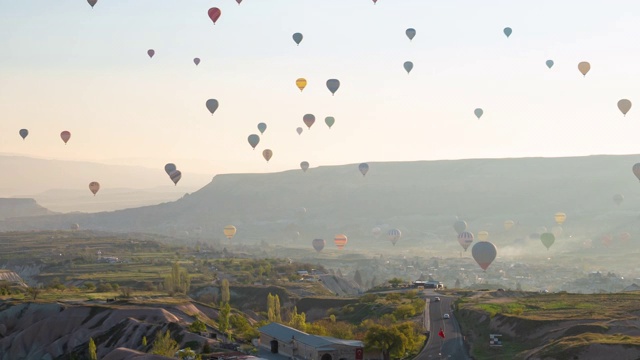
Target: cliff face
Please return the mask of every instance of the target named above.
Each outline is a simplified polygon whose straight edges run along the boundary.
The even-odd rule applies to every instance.
[[[26,285],[21,277],[16,273],[12,271],[6,270],[0,270],[0,282],[8,282],[12,284],[23,286],[27,286]]]
[[[181,338],[180,345],[196,340],[201,346],[208,339],[188,332],[183,328],[195,319],[191,315],[197,315],[200,319],[207,320],[206,315],[190,304],[165,306],[164,308],[120,303],[116,305],[78,305],[62,303],[5,303],[0,306],[0,323],[3,327],[0,331],[0,360],[38,359],[66,359],[72,356],[85,354],[88,348],[89,339],[93,338],[97,346],[98,358],[122,358],[110,353],[126,354],[136,357],[137,351],[145,352],[149,350],[156,336],[169,330],[175,340]],[[142,346],[143,336],[147,336],[148,346]]]
[[[0,198],[0,220],[5,220],[10,218],[49,215],[54,214],[54,213],[39,205],[34,199],[26,198]]]

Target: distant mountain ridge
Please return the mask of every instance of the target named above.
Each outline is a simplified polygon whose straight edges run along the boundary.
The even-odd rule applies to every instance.
[[[384,231],[378,243],[386,243],[386,229],[399,228],[404,235],[398,244],[425,241],[434,241],[454,236],[452,225],[457,216],[467,221],[471,231],[488,230],[494,235],[504,231],[502,224],[506,219],[514,220],[520,236],[528,234],[541,225],[551,228],[554,224],[553,215],[559,211],[567,213],[567,227],[578,225],[596,230],[599,221],[603,221],[614,231],[623,226],[635,226],[640,206],[640,185],[630,169],[640,159],[640,155],[600,155],[583,157],[455,160],[435,161],[370,163],[370,172],[363,178],[356,164],[311,168],[305,173],[300,170],[263,174],[239,174],[219,175],[203,188],[176,201],[157,205],[105,213],[59,215],[3,222],[0,227],[6,229],[66,229],[71,222],[79,223],[84,228],[102,230],[197,234],[222,239],[222,228],[229,223],[239,228],[233,242],[258,242],[265,239],[281,243],[297,243],[319,237],[326,238],[328,246],[336,233],[349,234],[349,244],[372,242],[371,229],[379,225]],[[626,197],[620,206],[615,205],[612,198],[618,192]]]

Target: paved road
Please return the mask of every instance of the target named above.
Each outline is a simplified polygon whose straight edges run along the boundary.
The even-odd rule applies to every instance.
[[[459,325],[453,315],[451,309],[454,298],[440,295],[432,291],[425,290],[425,294],[427,303],[424,320],[428,331],[430,331],[430,337],[422,352],[416,358],[416,360],[435,360],[439,359],[466,360],[470,359],[463,344],[463,339]],[[440,338],[437,334],[441,328],[445,334],[445,339]],[[444,319],[443,316],[446,313],[450,315],[451,319]],[[440,297],[441,301],[435,301],[436,296]]]

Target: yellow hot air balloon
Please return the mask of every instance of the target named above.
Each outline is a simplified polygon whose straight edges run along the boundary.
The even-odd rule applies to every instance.
[[[487,240],[489,236],[489,233],[486,231],[481,231],[477,233],[478,240],[483,241]]]
[[[578,67],[579,71],[583,74],[584,77],[590,70],[590,63],[585,61],[578,63]]]
[[[504,229],[508,231],[509,230],[515,225],[515,222],[512,220],[508,220],[504,222]]]
[[[557,224],[560,225],[561,225],[565,222],[566,218],[566,214],[562,212],[557,212],[554,217]]]
[[[298,78],[296,81],[296,86],[301,90],[299,91],[303,91],[307,84],[307,80],[303,78]]]
[[[232,239],[236,233],[237,230],[235,226],[231,225],[226,225],[228,226],[225,226],[223,231],[225,236],[229,239]]]

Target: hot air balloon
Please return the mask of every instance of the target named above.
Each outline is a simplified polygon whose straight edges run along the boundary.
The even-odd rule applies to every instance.
[[[209,17],[212,21],[215,26],[216,21],[220,18],[221,14],[221,10],[220,9],[216,7],[213,7],[208,10],[208,15]]]
[[[484,241],[488,239],[489,235],[490,234],[486,231],[479,231],[477,235],[479,241]]]
[[[579,71],[583,74],[584,77],[590,70],[590,63],[585,61],[578,63],[578,67]]]
[[[459,234],[467,230],[467,224],[465,221],[459,220],[455,222],[453,226],[457,234]]]
[[[627,232],[624,232],[619,235],[619,240],[626,243],[627,242],[631,239],[631,234]]]
[[[303,133],[303,129],[302,127],[298,127],[297,126],[296,131],[298,134],[299,135],[301,135],[302,131]]]
[[[627,113],[631,108],[632,104],[630,100],[626,99],[622,99],[618,101],[617,105],[619,109],[623,114],[625,117]]]
[[[237,231],[236,227],[232,225],[228,225],[224,227],[223,232],[225,236],[229,239],[232,239],[236,233]]]
[[[60,134],[60,136],[64,143],[67,144],[68,140],[69,141],[71,134],[69,131],[62,131]]]
[[[377,238],[381,235],[382,231],[380,227],[374,227],[372,230],[372,232],[373,236]]]
[[[302,34],[297,32],[298,33],[294,33],[292,37],[294,41],[297,45],[299,45],[303,39],[303,35]]]
[[[516,223],[512,220],[508,220],[504,222],[504,229],[507,231],[511,229],[515,224]]]
[[[388,232],[388,239],[395,247],[395,245],[400,238],[401,236],[401,231],[398,229],[390,229]]]
[[[509,37],[512,33],[512,29],[509,27],[505,27],[503,30],[503,31],[507,38],[509,38]]]
[[[155,51],[153,49],[149,49],[147,52],[148,56],[151,58],[153,58],[154,54],[155,56]]]
[[[416,33],[416,30],[412,28],[407,28],[405,32],[406,36],[411,40],[415,37]]]
[[[564,231],[562,227],[558,225],[559,226],[554,226],[551,228],[551,232],[554,236],[556,239],[560,238],[563,234]]]
[[[374,4],[374,6],[377,2],[377,0],[372,0]]]
[[[97,4],[97,0],[87,0],[87,1],[92,8]]]
[[[326,125],[331,129],[335,122],[335,118],[331,116],[327,117],[326,116],[325,121]]]
[[[602,236],[601,240],[604,246],[608,247],[612,244],[613,240],[613,237],[610,235],[605,235],[603,236]]]
[[[312,241],[312,245],[313,247],[317,252],[321,252],[325,246],[326,243],[324,239],[315,239]]]
[[[302,172],[306,172],[307,171],[309,167],[309,163],[306,161],[304,161],[300,163],[300,168],[304,171]]]
[[[21,129],[19,130],[19,134],[23,139],[23,140],[28,136],[29,132],[27,129]]]
[[[342,234],[339,234],[334,237],[334,242],[340,251],[341,250],[344,248],[347,243],[348,239],[346,235]]]
[[[89,187],[90,190],[94,195],[95,196],[97,192],[98,192],[100,188],[100,184],[99,183],[94,181],[95,182],[90,182]]]
[[[310,127],[314,124],[315,120],[315,116],[312,114],[305,114],[303,117],[303,121],[308,128],[310,129]]]
[[[339,89],[340,85],[340,81],[336,79],[329,79],[328,81],[327,79],[326,85],[329,90],[332,94],[333,95],[335,95],[335,92]]]
[[[307,80],[303,78],[298,78],[296,81],[296,86],[300,89],[301,93],[307,85]]]
[[[266,132],[267,127],[266,123],[261,122],[261,123],[258,124],[257,127],[261,134],[264,134],[265,130]]]
[[[640,180],[640,163],[636,163],[632,168],[632,170],[635,176]]]
[[[241,4],[242,0],[236,0],[236,1],[238,4],[239,6]]]
[[[474,113],[479,120],[482,116],[483,114],[483,109],[479,108],[476,108],[474,111]]]
[[[458,235],[458,240],[459,244],[464,248],[465,252],[469,246],[470,246],[474,239],[474,235],[470,232],[464,231]]]
[[[248,136],[248,141],[249,143],[255,151],[256,146],[258,145],[260,141],[260,137],[259,136],[255,134],[252,134]]]
[[[164,168],[164,169],[168,176],[169,175],[173,172],[177,170],[177,168],[175,164],[171,163],[167,163]]]
[[[548,249],[552,246],[555,241],[555,237],[552,233],[548,233],[548,232],[540,235],[540,239],[544,246]]]
[[[262,154],[264,158],[268,163],[270,159],[271,159],[273,154],[272,150],[268,149],[264,149]]]
[[[206,102],[206,107],[212,115],[215,113],[219,106],[219,103],[217,99],[208,99]]]
[[[558,225],[562,225],[565,222],[566,218],[566,214],[562,212],[559,212],[555,214],[554,217],[555,220]]]
[[[619,206],[623,202],[624,198],[622,194],[615,194],[613,197],[613,201]]]
[[[361,175],[365,176],[369,169],[369,165],[366,163],[362,163],[360,164],[359,165],[359,171],[363,174]]]
[[[70,229],[76,231],[80,229],[80,228],[79,224],[75,223],[73,224],[71,224]]]
[[[169,175],[170,179],[174,182],[174,185],[177,185],[181,178],[181,172],[178,170],[174,170],[176,171],[172,171]]]
[[[553,67],[554,63],[554,61],[552,60],[548,60],[546,61],[546,65],[550,70]]]
[[[404,68],[407,73],[409,74],[413,68],[413,63],[410,61],[406,61],[403,65]]]
[[[474,259],[478,264],[484,271],[488,268],[495,259],[497,255],[497,248],[492,242],[482,241],[475,244],[472,249],[472,255]]]
[[[201,58],[197,58],[197,57],[193,59],[194,64],[197,66],[198,66],[201,60],[199,59]]]

